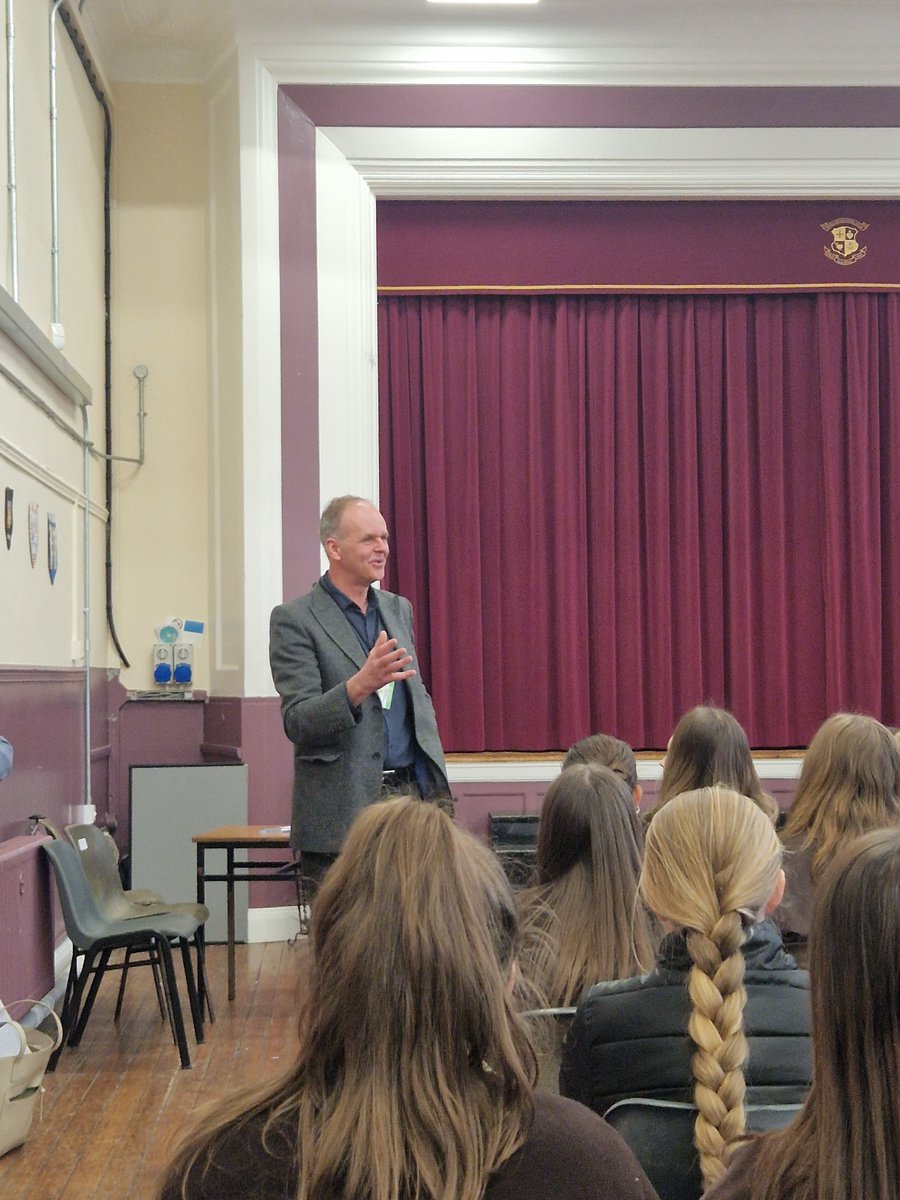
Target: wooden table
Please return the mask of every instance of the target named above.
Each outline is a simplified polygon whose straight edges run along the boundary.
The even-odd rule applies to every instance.
[[[290,828],[258,825],[235,825],[219,827],[193,836],[197,857],[197,903],[205,903],[205,887],[208,882],[225,882],[227,890],[227,944],[228,1000],[235,998],[235,925],[234,886],[236,882],[295,880],[298,866],[295,856],[288,860],[257,860],[248,858],[236,861],[234,852],[255,849],[290,849]],[[208,874],[205,868],[205,851],[220,849],[226,850],[226,869],[224,874]]]

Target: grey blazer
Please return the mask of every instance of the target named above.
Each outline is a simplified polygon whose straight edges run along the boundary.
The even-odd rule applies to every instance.
[[[309,593],[273,609],[270,626],[270,662],[274,681],[281,698],[281,711],[285,734],[294,744],[294,777],[291,844],[296,850],[336,854],[357,812],[380,797],[383,765],[383,720],[381,703],[376,693],[365,698],[355,715],[348,702],[344,683],[364,664],[365,654],[344,614],[318,581]],[[445,764],[432,701],[418,673],[407,681],[416,740],[432,777],[431,792],[449,793]],[[413,656],[412,669],[419,670],[414,647],[411,604],[405,598],[380,589],[378,594],[381,618],[388,633]]]

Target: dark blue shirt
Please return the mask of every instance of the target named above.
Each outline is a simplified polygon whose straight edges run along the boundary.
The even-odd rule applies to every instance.
[[[390,708],[383,708],[384,732],[383,769],[387,770],[415,765],[416,756],[416,743],[406,681],[395,683]],[[320,579],[321,585],[340,608],[354,632],[365,655],[370,653],[380,632],[385,629],[379,608],[377,589],[369,588],[367,598],[367,610],[365,615],[357,604],[332,584],[326,573]]]

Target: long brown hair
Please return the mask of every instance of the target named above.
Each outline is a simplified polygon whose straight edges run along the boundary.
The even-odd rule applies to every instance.
[[[638,897],[637,884],[642,862],[642,831],[628,785],[610,769],[592,762],[567,767],[550,786],[544,800],[532,885],[518,897],[523,929],[522,971],[550,1004],[570,1005],[595,982],[629,977],[651,965],[656,947],[650,919]]]
[[[745,925],[755,920],[777,890],[782,850],[772,823],[750,799],[722,787],[708,787],[676,796],[658,812],[648,830],[640,889],[648,905],[659,916],[686,931],[687,949],[693,964],[687,982],[692,1009],[687,1032],[697,1047],[692,1059],[695,1104],[698,1110],[694,1135],[705,1185],[709,1186],[724,1174],[734,1145],[743,1135],[745,1123],[743,1068],[749,1052],[742,1022],[746,996],[743,984]]]
[[[804,849],[812,847],[810,866],[813,879],[817,879],[834,855],[842,842],[870,831],[900,823],[900,750],[888,729],[869,715],[851,713],[837,713],[828,718],[819,728],[807,750],[794,798],[783,832],[785,839],[796,839]]]
[[[666,753],[658,801],[650,816],[650,820],[674,796],[690,790],[721,785],[748,797],[775,823],[778,816],[778,806],[774,799],[763,791],[753,760],[746,733],[735,717],[726,710],[711,706],[697,706],[683,715],[676,726]]]
[[[251,1117],[264,1115],[263,1141],[286,1128],[297,1142],[297,1200],[331,1196],[347,1200],[480,1200],[489,1176],[522,1144],[528,1130],[536,1065],[524,1026],[513,1010],[509,994],[517,928],[514,901],[501,868],[490,852],[433,805],[404,797],[371,805],[354,821],[341,855],[325,878],[314,904],[311,935],[313,958],[307,1003],[300,1019],[300,1051],[292,1069],[278,1081],[232,1099],[199,1125],[179,1154],[170,1175],[185,1191],[190,1171],[204,1171],[225,1136]]]
[[[763,1138],[753,1171],[750,1200],[896,1200],[900,1193],[900,830],[882,829],[863,836],[840,851],[823,877],[816,896],[810,946],[810,962],[814,1067],[812,1087],[803,1110],[791,1126]]]

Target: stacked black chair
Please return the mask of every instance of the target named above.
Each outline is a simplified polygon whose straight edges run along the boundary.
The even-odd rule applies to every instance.
[[[205,905],[194,902],[168,903],[158,892],[141,889],[124,890],[118,868],[118,854],[111,835],[95,825],[67,825],[65,831],[69,840],[76,849],[93,895],[101,914],[110,919],[135,919],[166,914],[185,915],[196,919],[198,927],[195,937],[197,949],[197,967],[201,994],[211,1022],[215,1019],[206,979],[203,931],[210,912]],[[121,1010],[132,952],[126,949],[115,1016],[118,1021]],[[166,1017],[165,994],[158,965],[154,963],[154,980],[162,1014]]]
[[[67,934],[72,943],[73,952],[62,1012],[63,1044],[76,1046],[81,1039],[103,976],[109,971],[122,971],[125,964],[109,960],[116,949],[144,952],[146,957],[135,959],[129,954],[128,966],[157,965],[165,1000],[165,1008],[184,1069],[191,1068],[172,953],[173,947],[180,947],[196,1041],[203,1042],[203,1022],[190,951],[202,926],[196,915],[169,911],[145,916],[114,918],[104,915],[97,904],[77,851],[70,842],[60,839],[43,841],[42,847],[50,858],[60,899]]]
[[[509,880],[513,887],[521,887],[526,884],[534,868],[540,823],[540,814],[488,814],[489,844],[499,859]]]

